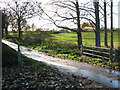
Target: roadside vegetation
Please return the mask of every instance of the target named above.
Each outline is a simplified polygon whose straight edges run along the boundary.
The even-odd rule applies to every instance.
[[[118,37],[118,32],[120,31],[115,31],[113,37],[114,35],[114,46],[116,50],[116,60],[113,61],[109,60],[103,60],[99,58],[96,58],[85,56],[86,55],[80,56],[80,52],[77,47],[77,37],[76,33],[72,32],[68,32],[50,31],[45,31],[47,32],[41,31],[30,31],[26,33],[23,33],[23,35],[20,42],[19,42],[17,38],[13,37],[16,36],[11,33],[10,34],[8,39],[5,40],[11,41],[18,44],[18,43],[24,46],[26,46],[32,49],[39,51],[41,51],[48,54],[52,56],[54,56],[65,59],[69,59],[76,60],[82,62],[83,62],[94,65],[105,67],[107,68],[116,70],[120,71],[119,55],[118,53],[119,49],[118,44],[119,46]],[[84,32],[82,33],[83,41],[83,45],[85,45],[94,46],[95,44],[94,38],[95,38],[94,32]],[[105,32],[101,32],[101,43],[103,43],[102,45],[104,45],[103,37],[104,33]],[[108,38],[108,44],[110,44],[110,38]],[[110,32],[109,31],[108,36],[110,36]]]
[[[57,69],[53,68],[50,67],[45,64],[34,60],[26,57],[22,55],[22,60],[23,62],[21,67],[18,65],[17,60],[17,52],[11,48],[4,44],[2,44],[3,53],[2,54],[3,58],[2,56],[2,88],[3,90],[6,89],[19,90],[36,89],[57,89],[55,90],[63,89],[68,88],[66,89],[85,88],[103,88],[104,86],[99,83],[95,82],[84,77],[77,77],[73,75],[69,75],[60,73]]]

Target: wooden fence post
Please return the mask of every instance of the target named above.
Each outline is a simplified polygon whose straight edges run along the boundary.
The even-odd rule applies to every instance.
[[[110,60],[113,60],[113,49],[114,48],[110,47]]]
[[[83,54],[83,45],[81,45],[81,57]]]
[[[116,53],[114,48],[114,61],[116,58]]]
[[[88,55],[94,57],[102,58],[103,59],[112,60],[112,61],[116,59],[115,53],[115,49],[111,48],[113,47],[108,48],[100,47],[95,47],[87,46],[83,45],[85,46],[81,45],[80,47],[80,51],[81,57],[83,54]]]
[[[95,47],[92,47],[92,51],[94,48]],[[92,53],[93,55],[93,50]],[[92,57],[93,59],[93,56]]]

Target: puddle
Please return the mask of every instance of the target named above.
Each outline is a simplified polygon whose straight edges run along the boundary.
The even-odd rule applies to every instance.
[[[79,63],[74,61],[61,59],[50,57],[52,56],[46,56],[48,55],[41,54],[37,52],[29,50],[29,49],[22,46],[21,45],[21,50],[22,54],[23,54],[28,57],[36,60],[39,61],[43,62],[51,66],[53,66],[57,68],[58,70],[62,72],[74,74],[74,75],[88,77],[88,79],[94,80],[95,81],[101,83],[110,88],[120,88],[120,72],[112,70],[107,69],[102,67],[98,67],[90,65],[84,64],[79,62]],[[13,48],[13,49],[17,50],[17,45],[13,43],[3,40],[1,41],[3,42]],[[118,79],[119,77],[119,81]]]

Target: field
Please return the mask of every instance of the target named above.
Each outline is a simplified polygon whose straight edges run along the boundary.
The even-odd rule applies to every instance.
[[[77,34],[75,33],[60,33],[58,34],[49,34],[51,35],[53,40],[57,42],[64,42],[67,43],[65,42],[75,44],[77,45]],[[93,32],[82,32],[82,39],[83,45],[95,46],[95,33]],[[114,47],[117,48],[118,48],[118,44],[120,44],[120,42],[118,42],[118,32],[117,31],[115,32],[114,33],[113,37],[114,41],[113,39],[114,43]],[[101,37],[100,40],[101,38],[101,46],[104,46],[104,32],[102,32],[100,33]],[[107,38],[108,42],[108,45],[110,45],[110,32],[108,32],[108,40]]]
[[[27,33],[23,33],[23,37],[25,35],[29,36],[33,35],[31,36],[41,37],[45,39],[47,41],[51,40],[52,38],[52,41],[65,43],[69,43],[72,44],[77,45],[77,36],[76,32],[71,32],[67,33],[69,32],[61,33],[58,32],[54,33],[55,32],[51,33],[50,32],[46,33],[47,32],[43,33],[42,31],[42,33],[38,31],[36,32],[29,32],[26,34]],[[95,46],[95,33],[93,32],[82,32],[82,41],[83,45],[94,46]],[[116,48],[117,49],[120,44],[118,37],[119,38],[118,36],[120,35],[120,31],[114,31],[113,34],[113,40],[114,48]],[[104,32],[101,32],[100,35],[101,46],[104,47]],[[108,39],[107,37],[108,42],[108,46],[110,46],[110,40],[111,40],[110,36],[110,32],[108,32],[107,35]],[[10,35],[15,35],[16,37],[16,34],[10,33]]]
[[[18,41],[18,38],[14,38],[13,36],[15,35],[11,34],[7,40],[11,41],[15,43],[20,43],[22,45],[26,46],[35,50],[41,51],[49,54],[50,55],[55,56],[60,58],[76,60],[82,62],[88,63],[89,64],[101,66],[106,67],[112,69],[120,70],[118,58],[119,58],[119,55],[116,55],[116,59],[114,62],[110,60],[104,60],[97,58],[89,57],[80,55],[80,51],[77,47],[77,34],[74,32],[43,32],[37,31],[31,32],[23,33],[21,40],[22,41]],[[94,32],[82,32],[83,44],[84,45],[94,46],[95,44],[95,36]],[[119,45],[118,38],[118,31],[114,32],[114,47],[118,53],[118,43]],[[103,46],[104,44],[104,32],[101,32],[101,42]],[[108,44],[110,44],[110,32],[108,32]]]

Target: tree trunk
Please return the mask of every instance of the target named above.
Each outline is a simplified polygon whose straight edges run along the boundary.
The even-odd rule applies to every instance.
[[[2,15],[2,39],[4,37],[4,33],[5,23],[5,16],[3,12]]]
[[[19,18],[18,21],[18,27],[19,37],[19,41],[21,38],[21,27],[20,22],[21,22]]]
[[[96,37],[96,46],[99,47],[100,47],[100,26],[99,13],[99,0],[98,2],[94,2],[95,4],[95,11],[96,23],[96,33],[95,31]]]
[[[18,42],[18,65],[21,65],[22,60],[21,59],[21,54],[20,45]],[[18,27],[19,37],[19,41],[20,43],[21,37],[21,24],[20,26],[21,22],[19,18],[18,20]]]
[[[21,65],[21,54],[20,45],[18,43],[18,64]]]
[[[2,27],[2,39],[4,36],[4,29]]]
[[[107,20],[106,7],[106,0],[104,0],[104,23],[105,29],[104,27],[105,31],[104,41],[104,45],[107,47],[108,46],[107,39]]]
[[[76,0],[76,9],[77,13],[76,11],[77,15],[77,30],[78,42],[78,49],[80,49],[80,47],[82,44],[82,38],[80,25],[80,14],[79,7],[78,0]]]
[[[113,0],[111,0],[111,48],[113,48]]]
[[[7,39],[8,36],[8,26],[5,27],[5,33]]]

